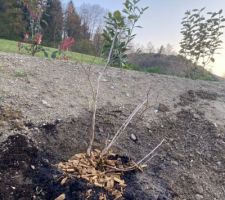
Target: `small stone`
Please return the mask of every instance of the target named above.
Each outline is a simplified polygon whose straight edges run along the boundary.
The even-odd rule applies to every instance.
[[[200,194],[196,194],[196,196],[195,194],[196,200],[201,200],[205,197],[204,196]]]
[[[33,166],[32,164],[31,167],[34,171],[35,168],[34,164]]]
[[[163,112],[168,112],[169,110],[169,108],[165,105],[161,103],[160,103],[158,107],[158,111]]]
[[[217,164],[218,166],[222,166],[222,165],[221,161],[218,161]]]
[[[55,120],[56,125],[57,124],[63,121],[62,120],[62,119],[59,118]]]
[[[195,119],[200,119],[200,116],[198,114],[194,113],[193,115]]]
[[[130,136],[131,140],[133,140],[135,143],[137,140],[137,138],[135,134],[131,134]]]
[[[198,190],[196,191],[200,194],[203,194],[204,192],[204,190],[202,186],[200,185],[198,185],[196,189]]]
[[[172,164],[178,166],[178,162],[176,161],[171,161]]]
[[[127,95],[125,96],[130,97],[130,94],[128,93],[125,94]]]
[[[42,100],[42,104],[45,105],[45,106],[50,108],[51,106],[52,105],[48,104],[48,102],[44,100]]]

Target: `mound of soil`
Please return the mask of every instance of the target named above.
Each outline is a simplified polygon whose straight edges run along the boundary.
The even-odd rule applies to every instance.
[[[37,148],[33,142],[23,135],[16,134],[18,135],[9,136],[9,137],[3,144],[1,148],[0,161],[0,172],[1,176],[0,189],[0,199],[53,199],[57,198],[61,194],[65,194],[66,199],[86,199],[88,190],[92,189],[92,193],[89,199],[99,199],[101,193],[107,194],[108,199],[113,199],[107,192],[102,189],[89,184],[83,180],[74,178],[64,186],[60,185],[59,181],[62,176],[62,172],[58,171],[55,167],[50,164],[50,162],[44,154],[39,150]]]
[[[113,152],[137,162],[157,146],[162,139],[167,140],[148,163],[148,167],[142,172],[132,172],[123,175],[127,185],[124,194],[124,199],[159,200],[218,200],[225,199],[225,133],[225,107],[224,82],[214,82],[194,81],[173,77],[154,75],[110,68],[102,81],[97,115],[95,148],[102,149],[141,100],[149,90],[149,107],[144,108],[146,112],[138,114],[131,122],[124,133],[113,147]],[[52,61],[32,57],[0,53],[2,67],[0,77],[0,136],[0,199],[6,200],[31,199],[54,199],[64,193],[67,199],[85,199],[91,188],[93,192],[90,199],[99,199],[102,193],[106,194],[108,199],[113,198],[105,190],[94,186],[81,179],[72,179],[65,186],[60,184],[62,172],[55,168],[55,164],[66,161],[75,154],[85,152],[89,141],[89,130],[91,118],[91,114],[87,109],[91,99],[90,90],[86,76],[81,67],[71,62]],[[103,67],[93,67],[93,80],[97,79],[98,73]],[[19,69],[26,73],[27,77],[18,77],[14,72]]]
[[[165,137],[167,141],[161,148],[149,164],[147,169],[143,173],[137,172],[133,172],[125,173],[124,176],[127,186],[124,192],[124,199],[164,200],[181,199],[220,199],[224,197],[223,182],[225,176],[225,172],[223,166],[225,163],[225,138],[213,124],[205,119],[203,115],[198,115],[192,111],[187,109],[183,109],[177,113],[175,118],[163,115],[157,123],[153,122],[148,126],[137,120],[129,125],[126,132],[114,147],[115,152],[131,157],[137,161],[157,145],[159,138]],[[88,131],[90,118],[91,114],[87,112],[86,114],[77,118],[70,118],[62,120],[57,120],[51,123],[38,124],[24,123],[29,131],[28,136],[19,134],[11,135],[2,145],[0,151],[0,175],[1,180],[0,185],[0,199],[54,199],[60,195],[65,193],[67,199],[86,199],[89,190],[94,191],[89,199],[99,199],[102,193],[106,194],[108,199],[114,199],[104,189],[93,186],[81,179],[72,179],[65,185],[60,185],[60,181],[62,177],[62,173],[53,166],[60,161],[66,160],[71,157],[74,153],[84,152],[88,141]],[[120,124],[129,114],[129,104],[123,111],[116,107],[109,107],[103,108],[98,111],[97,132],[95,147],[100,147],[104,145],[106,139],[111,137]],[[126,134],[134,134],[139,140],[133,141]]]

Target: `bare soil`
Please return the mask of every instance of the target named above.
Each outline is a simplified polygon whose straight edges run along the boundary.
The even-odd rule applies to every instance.
[[[225,91],[224,82],[215,82],[195,81],[169,76],[147,74],[110,68],[102,81],[97,116],[97,123],[95,147],[101,149],[137,105],[146,95],[149,89],[149,106],[143,114],[139,113],[113,148],[114,152],[137,161],[153,149],[164,137],[166,141],[149,163],[144,172],[131,172],[124,174],[127,185],[124,195],[124,199],[177,200],[200,200],[225,199]],[[113,198],[102,189],[89,184],[83,180],[77,179],[72,180],[64,186],[61,186],[59,181],[62,173],[53,165],[61,161],[65,161],[75,154],[86,150],[89,140],[89,131],[91,114],[89,110],[91,99],[91,91],[88,85],[86,76],[80,65],[70,62],[54,61],[12,54],[0,53],[0,183],[0,199],[54,199],[62,193],[66,193],[66,199],[86,199],[86,192],[91,188],[94,192],[90,199],[99,199],[100,193],[106,193],[109,200]],[[96,79],[101,66],[93,66],[92,71],[92,80]],[[137,137],[135,141],[130,138],[133,133]]]

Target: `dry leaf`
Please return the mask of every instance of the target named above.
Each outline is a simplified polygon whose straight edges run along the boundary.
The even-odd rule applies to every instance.
[[[56,200],[65,200],[66,198],[65,194],[62,194],[55,199]]]
[[[68,179],[68,177],[65,177],[65,179],[64,177],[60,183],[62,185],[64,185]]]
[[[109,192],[113,195],[115,199],[121,198],[125,187],[126,187],[125,181],[121,179],[121,177],[123,170],[135,165],[131,162],[126,165],[121,164],[121,161],[117,160],[109,160],[107,157],[115,155],[111,153],[106,156],[102,157],[100,156],[101,152],[97,149],[92,152],[90,157],[85,153],[80,153],[75,155],[67,162],[62,163],[62,162],[57,165],[59,169],[63,170],[67,174],[71,174],[78,178],[82,178],[95,185],[96,186],[105,188]],[[101,193],[100,200],[106,200],[106,195]],[[61,182],[62,185],[66,183],[68,177],[64,177]],[[87,191],[87,198],[91,197],[91,191]],[[112,168],[119,168],[113,174]],[[139,169],[140,166],[136,166],[135,168]],[[61,198],[56,200],[62,200]]]

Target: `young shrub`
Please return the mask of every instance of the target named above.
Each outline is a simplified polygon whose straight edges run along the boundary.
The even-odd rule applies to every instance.
[[[126,53],[128,49],[128,46],[133,39],[135,38],[136,34],[133,34],[133,30],[136,28],[140,28],[142,27],[136,25],[141,16],[148,8],[149,7],[143,8],[139,8],[137,4],[141,1],[139,0],[126,0],[124,4],[124,8],[122,12],[122,13],[118,10],[113,13],[109,12],[107,17],[105,18],[106,20],[106,24],[103,35],[104,39],[103,54],[105,56],[107,56],[110,50],[111,45],[113,41],[113,38],[116,36],[114,48],[112,53],[112,57],[110,61],[110,65],[114,66],[121,67],[125,66],[127,62],[127,55]]]
[[[74,38],[70,37],[66,37],[68,38],[63,39],[59,46],[59,49],[58,50],[53,52],[51,56],[51,58],[55,59],[56,58],[58,57],[56,56],[60,56],[60,59],[66,60],[69,58],[67,57],[65,52],[69,50],[75,43],[75,42]]]
[[[223,33],[222,30],[225,26],[222,25],[225,20],[224,16],[222,14],[223,10],[216,12],[207,12],[207,16],[202,12],[206,9],[204,8],[200,9],[194,9],[190,11],[185,11],[185,17],[183,18],[181,23],[183,27],[182,27],[181,31],[183,38],[180,44],[181,49],[180,50],[180,54],[189,60],[193,62],[195,67],[194,72],[198,64],[200,64],[204,67],[211,62],[216,62],[214,57],[217,52],[221,47],[222,43],[221,37]],[[194,70],[190,69],[190,73]]]
[[[30,34],[26,33],[24,34],[24,38],[23,42],[19,42],[18,44],[18,48],[20,52],[23,49],[29,54],[33,56],[35,56],[35,54],[39,52],[43,52],[46,58],[47,56],[48,58],[48,54],[43,46],[41,46],[43,35],[41,33],[37,33],[33,36],[35,37],[29,37],[29,35]]]
[[[46,22],[42,20],[42,15],[44,11],[46,8],[47,1],[45,0],[35,0],[33,1],[21,0],[22,7],[24,8],[24,13],[26,13],[27,19],[28,28],[28,32],[25,33],[24,36],[23,42],[18,42],[18,47],[19,51],[23,49],[25,49],[27,53],[33,56],[37,53],[39,52],[43,52],[46,57],[48,57],[48,55],[46,51],[41,45],[43,37],[41,23],[46,23]]]

